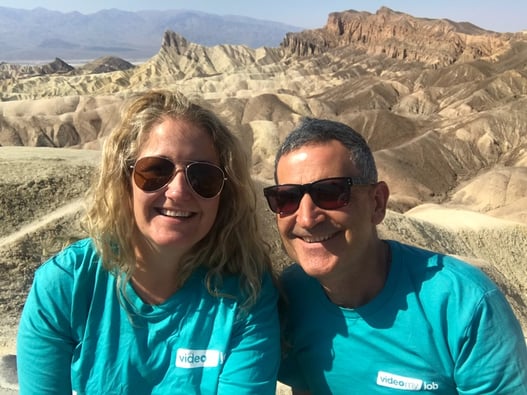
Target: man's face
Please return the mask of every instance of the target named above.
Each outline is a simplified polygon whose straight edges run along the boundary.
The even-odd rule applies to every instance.
[[[315,204],[309,194],[304,194],[297,209],[293,214],[277,214],[277,225],[284,245],[291,258],[299,263],[307,274],[321,280],[328,279],[352,273],[360,274],[361,265],[377,238],[375,227],[384,218],[387,196],[379,190],[379,185],[352,186],[350,201],[346,206],[332,210],[322,209]],[[281,157],[277,166],[277,180],[279,184],[304,184],[331,177],[356,177],[360,175],[352,161],[348,149],[335,139],[329,142],[301,147]]]

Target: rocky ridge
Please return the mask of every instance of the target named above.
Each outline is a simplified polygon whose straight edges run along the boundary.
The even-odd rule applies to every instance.
[[[63,74],[71,72],[75,68],[68,64],[61,59],[56,58],[52,62],[41,65],[24,65],[12,64],[4,62],[0,63],[0,79],[6,79],[25,78],[33,76],[40,76],[48,74]]]
[[[330,13],[326,26],[319,29],[287,34],[281,45],[287,52],[302,56],[320,54],[332,48],[350,46],[371,55],[381,55],[395,59],[421,62],[439,67],[445,66],[460,61],[469,61],[481,58],[491,58],[497,56],[510,48],[511,34],[501,34],[485,30],[467,22],[457,23],[446,19],[436,20],[415,17],[383,7],[374,13],[350,11]]]

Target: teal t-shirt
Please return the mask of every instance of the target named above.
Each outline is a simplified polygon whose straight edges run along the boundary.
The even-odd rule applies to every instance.
[[[317,280],[308,276],[297,264],[284,271],[282,282],[290,304],[285,315],[285,339],[289,344],[279,374],[279,380],[296,388],[318,394],[346,395],[424,393],[437,395],[464,394],[527,394],[527,352],[521,328],[503,294],[480,270],[454,258],[390,241],[392,260],[390,272],[383,290],[369,303],[357,309],[341,308],[330,302]]]
[[[125,300],[116,287],[116,278],[103,268],[91,241],[86,239],[69,247],[42,265],[37,271],[21,317],[17,342],[17,360],[19,376],[20,394],[132,394],[274,394],[280,354],[278,317],[276,308],[277,292],[269,275],[264,278],[261,293],[257,303],[247,311],[240,306],[244,301],[237,276],[224,277],[221,297],[211,296],[204,285],[205,269],[197,270],[178,292],[161,305],[145,305],[129,284]]]

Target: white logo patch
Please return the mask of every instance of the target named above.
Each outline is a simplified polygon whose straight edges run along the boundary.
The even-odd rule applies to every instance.
[[[185,349],[181,348],[177,350],[176,358],[175,367],[186,368],[211,367],[218,366],[224,362],[224,353],[217,350],[199,350]]]
[[[385,387],[393,388],[403,390],[414,391],[420,391],[423,385],[423,381],[419,379],[411,378],[397,375],[381,371],[379,371],[377,378],[377,385]]]
[[[409,391],[419,391],[423,390],[430,391],[435,391],[439,389],[439,384],[433,381],[429,382],[419,379],[402,376],[386,372],[380,371],[379,370],[376,383],[380,386],[392,388]]]

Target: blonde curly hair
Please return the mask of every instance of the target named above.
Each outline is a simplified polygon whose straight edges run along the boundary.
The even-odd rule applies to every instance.
[[[251,178],[249,160],[240,142],[212,111],[188,100],[182,93],[167,91],[150,91],[133,98],[124,112],[120,123],[106,139],[102,153],[102,161],[97,178],[92,187],[86,215],[83,222],[84,227],[94,242],[105,268],[122,278],[118,285],[123,290],[134,273],[135,265],[132,231],[136,227],[132,209],[131,186],[131,166],[136,160],[140,148],[147,139],[152,128],[167,118],[180,119],[196,124],[209,134],[219,154],[220,166],[225,172],[228,179],[221,194],[217,217],[209,233],[184,256],[179,266],[178,281],[182,284],[198,266],[204,266],[208,268],[207,285],[209,292],[216,294],[216,286],[220,285],[224,274],[239,274],[247,297],[246,304],[251,305],[257,298],[261,288],[261,279],[265,272],[274,275],[269,255],[269,247],[261,235],[256,213],[257,205],[256,189]]]

